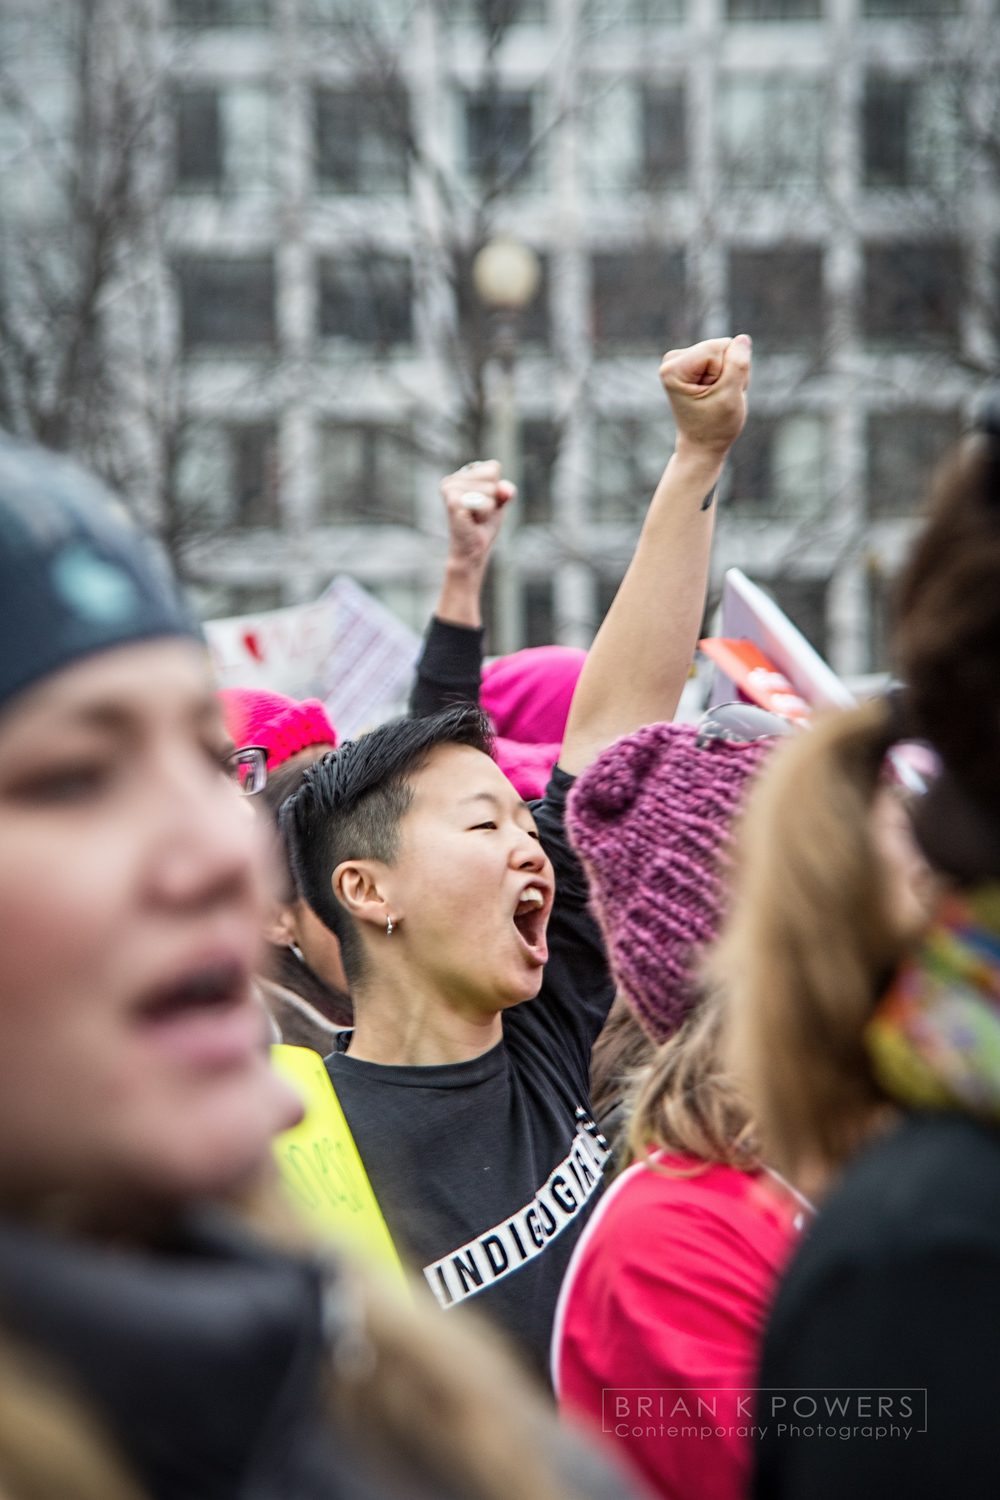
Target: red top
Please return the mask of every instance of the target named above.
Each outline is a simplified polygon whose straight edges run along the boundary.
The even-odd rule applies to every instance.
[[[769,1302],[795,1239],[810,1214],[789,1190],[769,1174],[744,1172],[661,1151],[628,1169],[605,1195],[576,1247],[563,1284],[553,1333],[553,1377],[562,1409],[581,1416],[621,1446],[655,1493],[676,1500],[736,1500],[749,1492],[754,1405],[752,1390]]]

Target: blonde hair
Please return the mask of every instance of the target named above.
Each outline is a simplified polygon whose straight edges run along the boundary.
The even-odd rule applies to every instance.
[[[724,1164],[750,1171],[759,1165],[753,1126],[738,1083],[726,1067],[722,1050],[724,1007],[721,993],[712,991],[686,1020],[678,1032],[657,1050],[640,1086],[628,1136],[627,1159],[642,1160],[658,1148],[698,1157],[702,1162]]]
[[[833,714],[777,752],[752,793],[742,824],[733,909],[709,966],[714,979],[727,994],[726,1052],[745,1089],[767,1161],[793,1178],[804,1170],[828,1170],[842,1163],[869,1130],[882,1099],[870,1071],[861,1035],[875,1003],[908,942],[891,920],[887,879],[873,841],[869,820],[885,754],[895,737],[886,704],[874,701],[855,710]]]
[[[144,1493],[97,1417],[58,1373],[35,1350],[0,1332],[0,1500],[144,1500]]]

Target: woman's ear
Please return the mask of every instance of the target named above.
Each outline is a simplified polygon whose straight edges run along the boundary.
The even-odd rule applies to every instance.
[[[264,926],[264,936],[267,942],[276,947],[299,946],[299,930],[294,903],[282,903],[274,906]]]
[[[373,862],[363,861],[348,861],[338,866],[333,873],[332,882],[334,895],[354,919],[385,927],[389,915],[387,905],[379,891]]]

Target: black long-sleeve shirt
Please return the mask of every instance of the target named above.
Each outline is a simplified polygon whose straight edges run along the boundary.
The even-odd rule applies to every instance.
[[[412,718],[430,717],[456,704],[467,703],[478,706],[481,677],[483,629],[453,624],[434,617],[429,626],[410,699],[410,713]]]

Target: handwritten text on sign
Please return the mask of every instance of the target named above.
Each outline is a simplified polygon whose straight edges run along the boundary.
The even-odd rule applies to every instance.
[[[302,1097],[306,1112],[301,1122],[275,1139],[274,1149],[284,1187],[301,1220],[320,1237],[341,1246],[365,1264],[386,1273],[401,1285],[406,1285],[402,1267],[326,1069],[318,1054],[305,1048],[277,1044],[271,1048],[272,1065]]]

